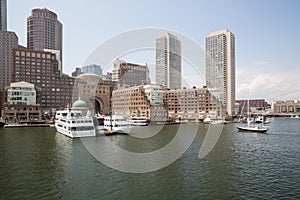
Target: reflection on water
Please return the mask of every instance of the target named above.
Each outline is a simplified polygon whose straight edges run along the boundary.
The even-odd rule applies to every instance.
[[[101,144],[107,143],[131,152],[148,153],[162,148],[168,144],[175,138],[178,131],[178,125],[168,126],[149,137],[148,133],[142,132],[142,137],[119,135],[107,137],[102,136],[85,140],[77,139],[71,139],[56,133],[55,129],[47,128],[0,129],[0,199],[60,199],[149,199],[278,199],[282,198],[293,199],[300,199],[300,175],[299,171],[300,163],[300,124],[298,120],[282,119],[277,119],[272,122],[269,134],[256,134],[237,131],[234,124],[229,124],[224,127],[222,134],[215,147],[205,158],[199,159],[199,151],[208,129],[207,125],[199,124],[198,132],[191,145],[180,158],[168,166],[154,172],[138,174],[121,172],[110,168],[103,164],[93,157],[85,147],[85,142],[92,141],[99,151],[103,150]],[[106,156],[113,155],[115,162],[122,166],[128,162],[127,158],[107,152]],[[194,125],[188,125],[183,128],[186,138],[193,138]],[[134,163],[143,167],[146,163]],[[152,129],[157,131],[157,127],[147,127]],[[139,134],[140,129],[136,129],[135,134]],[[162,160],[168,158],[161,155]],[[178,142],[179,147],[184,143]]]

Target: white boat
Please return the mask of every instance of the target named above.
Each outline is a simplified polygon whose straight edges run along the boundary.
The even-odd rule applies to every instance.
[[[265,120],[263,116],[257,116],[255,119],[255,123],[261,123],[268,124],[271,122],[269,120]]]
[[[97,131],[99,131],[100,132],[105,130],[104,125],[105,115],[96,115],[95,118],[96,116],[96,120],[97,124],[96,122],[97,127]]]
[[[55,118],[55,127],[57,131],[58,132],[63,134],[69,137],[74,138],[85,137],[96,136],[96,132],[93,121],[93,117],[90,116],[88,111],[86,115],[87,116],[82,116],[82,111],[80,110],[75,110],[71,109],[66,109],[61,111],[57,111]]]
[[[205,118],[203,121],[203,123],[208,124],[228,124],[228,122],[222,119],[217,119]]]
[[[148,125],[147,120],[147,118],[145,117],[131,117],[129,120],[130,125],[133,126],[146,126]]]
[[[105,116],[104,119],[104,128],[111,133],[122,133],[129,134],[131,129],[130,123],[126,120],[125,120],[123,116],[117,115],[112,115],[110,116]]]
[[[260,133],[266,133],[268,131],[269,127],[265,127],[264,124],[264,120],[262,120],[262,124],[261,125],[251,124],[252,120],[251,122],[250,118],[249,109],[250,111],[249,104],[249,99],[248,101],[248,111],[247,116],[248,114],[247,119],[247,126],[237,126],[238,130],[241,131],[255,132]]]
[[[245,131],[256,132],[263,133],[267,132],[269,128],[264,126],[253,125],[249,124],[251,125],[243,126],[237,126],[237,128],[241,131]]]
[[[22,125],[18,123],[12,123],[8,124],[6,124],[5,123],[4,128],[18,128],[22,127]]]
[[[212,123],[213,120],[210,118],[205,118],[203,121],[203,123],[208,124]]]

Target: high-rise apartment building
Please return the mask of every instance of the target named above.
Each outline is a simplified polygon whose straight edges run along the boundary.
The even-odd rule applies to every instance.
[[[5,86],[9,85],[12,81],[13,61],[13,50],[14,48],[18,48],[18,39],[17,35],[13,32],[8,31],[0,30],[0,90],[4,90]]]
[[[206,84],[209,90],[220,99],[220,100],[226,107],[226,111],[228,115],[234,114],[235,98],[236,94],[235,79],[235,38],[234,34],[227,30],[221,30],[216,32],[210,33],[208,37],[206,37]]]
[[[0,0],[0,30],[7,30],[7,5],[6,0]]]
[[[182,75],[181,48],[181,43],[177,38],[177,37],[169,33],[167,33],[163,35],[156,39],[156,83],[165,87],[172,89],[181,89],[182,85]]]
[[[27,18],[27,48],[37,50],[42,50],[46,49],[59,50],[60,52],[60,58],[62,62],[62,26],[61,22],[57,19],[57,15],[53,12],[45,8],[38,8],[32,10],[32,15]]]

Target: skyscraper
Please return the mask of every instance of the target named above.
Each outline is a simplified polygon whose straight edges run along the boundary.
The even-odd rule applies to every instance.
[[[7,7],[6,0],[0,0],[0,30],[7,30]]]
[[[167,87],[171,89],[180,89],[182,85],[182,80],[181,57],[181,43],[177,38],[177,37],[169,33],[167,33],[160,36],[160,37],[156,39],[156,83],[163,86]]]
[[[37,8],[32,10],[32,15],[27,18],[27,48],[37,50],[51,49],[54,50],[60,50],[60,58],[62,58],[62,25],[59,20],[58,22],[57,16],[55,13],[45,8],[40,8],[42,9]]]
[[[17,35],[13,32],[2,30],[0,30],[0,90],[4,90],[5,86],[9,85],[10,84],[12,80],[13,64],[13,50],[14,48],[18,48],[18,39]]]
[[[206,86],[210,89],[212,93],[216,94],[226,107],[226,111],[228,115],[234,114],[235,97],[236,93],[235,89],[235,38],[234,34],[227,30],[221,30],[216,32],[210,33],[208,37],[206,37]]]

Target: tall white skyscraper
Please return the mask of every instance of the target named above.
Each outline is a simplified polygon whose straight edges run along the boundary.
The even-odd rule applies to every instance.
[[[236,92],[235,81],[235,38],[234,34],[227,30],[221,30],[216,32],[210,33],[208,37],[206,37],[206,84],[208,88],[212,91],[212,93],[217,95],[226,107],[226,111],[228,115],[234,114],[234,109]]]
[[[156,39],[156,83],[163,86],[167,87],[171,89],[180,89],[182,86],[182,76],[181,47],[181,43],[177,38],[177,37],[169,33],[167,33],[160,36],[160,37]]]

